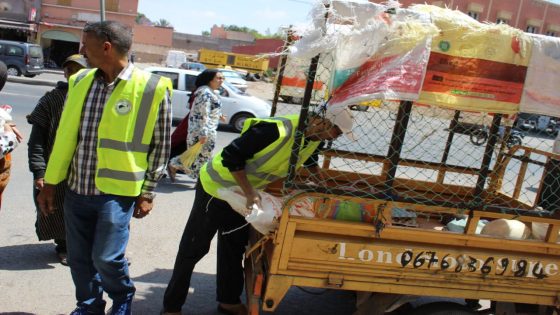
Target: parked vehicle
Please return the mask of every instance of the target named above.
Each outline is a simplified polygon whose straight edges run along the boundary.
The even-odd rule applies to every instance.
[[[247,90],[247,81],[243,79],[241,75],[234,71],[229,69],[225,69],[219,68],[221,69],[216,69],[218,70],[224,75],[225,79],[225,81],[239,89],[244,92]]]
[[[187,55],[185,52],[176,50],[169,50],[166,58],[166,62],[165,63],[166,67],[177,68],[181,66],[183,64],[187,62]]]
[[[267,57],[258,56],[228,52],[205,49],[200,49],[198,55],[199,62],[204,64],[207,68],[220,68],[230,66],[233,68],[243,69],[255,73],[261,73],[267,70],[269,66],[269,58]]]
[[[19,76],[23,75],[27,77],[32,77],[43,72],[44,68],[44,60],[41,46],[34,44],[23,42],[0,40],[0,60],[4,62],[8,69],[8,75],[15,76]]]
[[[261,118],[270,116],[271,106],[266,102],[256,97],[250,95],[238,89],[226,81],[222,85],[221,91],[219,91],[222,102],[222,109],[223,113],[226,117],[226,122],[237,131],[241,131],[244,123],[246,119],[256,117]],[[168,77],[172,80],[174,90],[172,95],[173,115],[173,120],[180,120],[184,118],[188,112],[188,100],[193,90],[196,78],[200,72],[191,70],[180,69],[160,67],[150,67],[145,70],[155,74]]]
[[[181,70],[182,69],[199,71],[200,72],[204,71],[206,68],[203,64],[195,62],[187,62],[180,65]]]

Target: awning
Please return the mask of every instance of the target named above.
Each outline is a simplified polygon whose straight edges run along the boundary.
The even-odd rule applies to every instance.
[[[71,33],[66,32],[57,30],[50,30],[46,31],[41,34],[41,38],[44,38],[56,40],[71,42],[75,42],[79,43],[80,39],[75,35]]]
[[[35,24],[24,23],[15,21],[5,20],[0,19],[0,28],[16,29],[24,31],[34,32],[35,30]]]

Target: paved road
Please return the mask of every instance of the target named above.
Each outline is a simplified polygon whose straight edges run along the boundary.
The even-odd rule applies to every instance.
[[[4,194],[3,206],[0,215],[0,314],[35,314],[44,315],[69,313],[74,307],[74,291],[68,267],[58,264],[53,244],[49,242],[38,242],[34,231],[35,209],[32,200],[32,177],[27,168],[27,146],[23,142],[13,154],[14,163],[11,181]],[[173,184],[165,180],[159,185],[155,208],[151,215],[141,220],[133,220],[131,226],[132,232],[127,254],[132,258],[131,273],[138,290],[133,306],[135,314],[158,314],[166,284],[170,277],[178,244],[194,198],[193,182],[180,174],[178,183]],[[339,291],[316,291],[321,295],[311,295],[293,288],[278,309],[277,314],[352,314],[354,299],[352,293]],[[197,266],[191,285],[192,294],[183,310],[185,314],[217,314],[215,300],[216,247],[214,242],[209,254]],[[29,135],[30,129],[25,120],[25,115],[31,112],[37,101],[50,87],[9,83],[0,94],[0,103],[11,104],[14,108],[14,118],[23,134]],[[218,139],[218,148],[228,143],[238,134],[221,130]]]

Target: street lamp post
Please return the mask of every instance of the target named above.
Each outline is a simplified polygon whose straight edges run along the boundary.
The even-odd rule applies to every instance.
[[[100,21],[105,21],[105,0],[100,0]]]

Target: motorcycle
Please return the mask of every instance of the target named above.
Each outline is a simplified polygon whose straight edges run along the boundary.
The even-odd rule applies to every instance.
[[[510,134],[507,140],[506,141],[506,145],[508,149],[512,148],[514,146],[518,145],[522,145],[525,134],[521,131],[516,129],[512,129]]]
[[[485,143],[488,139],[489,135],[488,127],[484,126],[484,127],[478,129],[474,131],[470,134],[470,141],[475,145],[480,146]],[[506,140],[506,147],[509,149],[516,145],[522,145],[523,140],[525,136],[523,132],[517,129],[512,129],[509,136]]]

